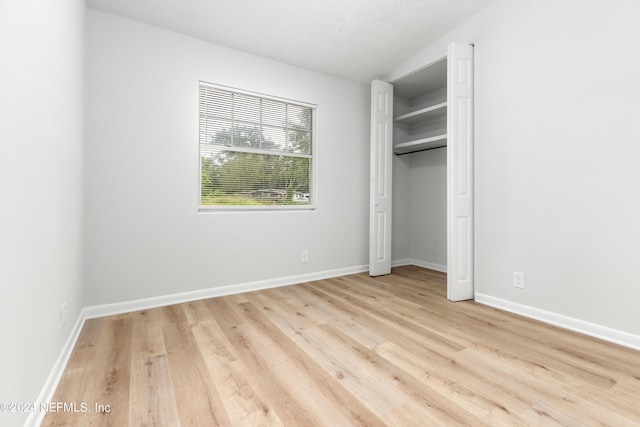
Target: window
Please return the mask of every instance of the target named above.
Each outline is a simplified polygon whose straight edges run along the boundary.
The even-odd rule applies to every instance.
[[[315,167],[314,163],[315,141],[314,134],[315,106],[274,97],[270,97],[200,82],[199,97],[199,127],[200,187],[199,210],[311,209],[315,207]]]

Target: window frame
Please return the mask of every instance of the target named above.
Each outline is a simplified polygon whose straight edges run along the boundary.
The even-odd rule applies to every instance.
[[[198,83],[198,174],[197,201],[198,213],[227,212],[294,211],[315,211],[318,206],[318,176],[317,163],[318,159],[317,134],[318,108],[317,104],[285,98],[213,83],[201,80]],[[309,203],[298,205],[293,204],[287,205],[202,205],[202,153],[200,135],[200,128],[202,117],[200,94],[202,86],[235,94],[245,95],[311,109],[311,131],[310,155],[302,155],[295,153],[289,153],[282,151],[257,149],[241,147],[228,147],[220,146],[229,151],[242,152],[266,155],[272,155],[288,157],[310,158],[309,191]]]

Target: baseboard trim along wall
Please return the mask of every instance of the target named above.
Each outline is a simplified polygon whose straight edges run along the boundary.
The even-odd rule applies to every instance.
[[[87,319],[95,318],[164,306],[186,302],[216,297],[285,286],[346,275],[360,273],[369,270],[367,265],[357,266],[298,275],[245,283],[229,285],[199,290],[116,303],[85,307],[83,311]]]
[[[426,261],[419,260],[415,259],[401,259],[392,261],[392,267],[395,267],[407,265],[413,265],[437,271],[447,273],[447,266]]]
[[[191,301],[260,290],[296,284],[336,277],[368,271],[368,264],[350,267],[298,275],[245,283],[229,285],[187,292],[166,295],[116,303],[85,307],[83,311],[86,319],[95,318],[176,304]],[[414,265],[446,273],[446,266],[413,259],[396,260],[391,264],[395,267],[405,265]]]
[[[35,403],[35,410],[30,413],[24,425],[26,427],[35,427],[40,426],[47,412],[40,410],[40,404],[51,402],[58,385],[78,339],[85,322],[84,308],[79,314],[77,319],[57,359],[53,366],[49,375]]]
[[[547,323],[607,341],[637,350],[640,350],[640,336],[632,334],[596,324],[521,304],[476,292],[475,297],[476,302]]]
[[[410,263],[410,264],[429,269],[445,273],[447,272],[447,266],[445,265],[438,264],[425,261],[418,260],[412,259]]]

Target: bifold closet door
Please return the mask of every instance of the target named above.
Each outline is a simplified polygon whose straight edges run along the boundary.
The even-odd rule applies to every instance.
[[[378,80],[372,81],[371,114],[370,193],[370,237],[369,260],[369,272],[371,276],[389,274],[391,270],[392,185],[393,135],[393,86],[386,82]]]
[[[447,100],[448,104],[447,125],[447,203],[448,254],[447,259],[447,298],[452,301],[474,299],[473,244],[473,201],[474,197],[473,172],[473,46],[459,43],[452,43],[448,46],[447,67]]]

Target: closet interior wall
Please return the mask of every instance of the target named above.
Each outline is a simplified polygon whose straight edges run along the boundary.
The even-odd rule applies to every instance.
[[[393,140],[394,144],[393,177],[393,206],[392,255],[394,260],[401,261],[408,260],[419,265],[446,271],[447,261],[447,222],[446,213],[447,194],[446,103],[447,99],[446,82],[446,60],[442,60],[393,82],[394,88],[394,119]]]

